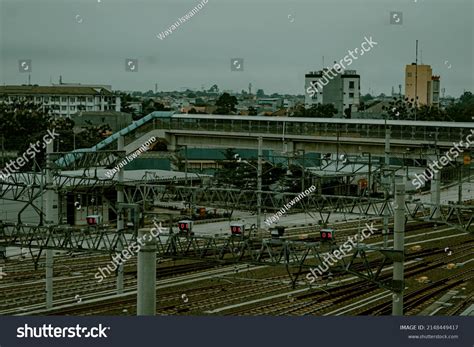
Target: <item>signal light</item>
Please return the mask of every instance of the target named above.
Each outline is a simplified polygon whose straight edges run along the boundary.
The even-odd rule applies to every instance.
[[[234,235],[242,235],[245,231],[245,225],[241,223],[231,223],[230,226],[231,230],[231,234]]]
[[[333,240],[335,231],[332,229],[322,229],[320,232],[320,234],[321,240],[326,241]]]
[[[96,225],[101,223],[101,216],[99,215],[88,215],[86,218],[87,224],[90,225]]]
[[[187,220],[183,220],[178,222],[178,228],[180,232],[188,233],[192,232],[192,229],[193,221]]]

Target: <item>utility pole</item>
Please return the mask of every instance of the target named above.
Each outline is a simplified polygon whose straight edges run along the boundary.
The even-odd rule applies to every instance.
[[[1,146],[2,156],[1,154],[2,162],[2,167],[4,166],[5,162],[5,151],[4,144],[5,138],[3,133],[2,136],[2,141]]]
[[[185,184],[187,187],[188,181],[188,147],[187,145],[183,146],[185,147]]]
[[[262,142],[263,140],[261,136],[259,136],[258,141],[258,151],[257,172],[257,232],[261,231],[260,230],[261,224],[261,213],[262,191]]]
[[[50,227],[53,221],[53,213],[52,209],[53,203],[53,185],[52,164],[52,160],[51,156],[53,152],[54,148],[54,141],[50,141],[46,146],[46,151],[45,188],[45,222],[48,227]],[[46,309],[52,308],[53,302],[53,278],[54,254],[52,249],[46,249],[46,262],[45,266],[46,272]],[[49,238],[48,243],[49,245]]]
[[[384,167],[384,171],[390,167],[390,137],[391,135],[390,130],[387,125],[387,114],[385,117],[385,146]],[[384,209],[383,228],[383,247],[386,248],[388,247],[388,236],[389,232],[388,225],[389,215],[388,206]],[[389,197],[389,193],[391,190],[391,183],[385,176],[385,171],[381,174],[383,174],[384,194],[385,203],[387,203]]]
[[[461,165],[461,167],[459,169],[459,177],[458,194],[458,204],[461,205],[462,203],[462,188],[463,182],[462,184],[463,176],[463,165]]]
[[[436,219],[440,218],[440,195],[441,175],[441,171],[437,171],[433,173],[433,177],[431,181],[431,198],[432,208],[431,212],[432,218]]]
[[[301,192],[304,192],[305,190],[305,151],[303,148],[302,153],[303,153],[302,156],[302,179],[301,188]]]
[[[440,212],[440,199],[441,177],[441,173],[439,170],[433,169],[434,172],[432,174],[430,194],[431,196],[431,216],[436,219],[440,218],[441,213]],[[436,131],[435,136],[435,150],[434,148],[435,153],[433,157],[436,162],[439,158],[439,151],[437,145],[438,134]]]
[[[117,191],[117,234],[124,233],[124,227],[123,212],[121,204],[125,203],[124,202],[123,182],[124,180],[124,169],[118,171],[118,183],[116,187]],[[123,265],[122,263],[118,265],[117,272],[116,284],[117,294],[122,294],[124,289],[124,282]],[[124,151],[124,137],[120,136],[117,140],[117,151]],[[118,241],[117,251],[122,251],[123,247],[122,243]]]
[[[415,71],[415,122],[417,119],[417,112],[418,104],[417,87],[417,72],[418,54],[418,40],[416,40],[416,54]]]
[[[394,251],[401,251],[404,255],[404,243],[405,221],[405,183],[397,183],[395,186],[395,200],[394,239]],[[393,262],[393,284],[394,288],[392,312],[392,316],[399,316],[403,315],[403,305],[404,283],[404,256],[400,259]]]
[[[371,155],[371,154],[372,153],[368,152],[369,163],[368,164],[368,185],[367,187],[368,195],[370,198],[372,191],[372,177],[371,179],[372,173]],[[349,193],[348,191],[348,195],[350,195]]]

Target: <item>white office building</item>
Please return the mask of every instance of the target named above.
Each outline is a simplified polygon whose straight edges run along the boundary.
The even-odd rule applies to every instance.
[[[85,111],[115,111],[120,112],[121,106],[121,98],[108,89],[103,87],[79,86],[67,86],[69,85],[53,86],[24,85],[20,86],[0,86],[0,102],[5,102],[9,103],[15,100],[24,100],[33,102],[42,106],[43,110],[48,109],[50,113],[64,117],[70,116],[78,112]]]
[[[316,104],[327,104],[332,103],[338,111],[337,117],[343,117],[345,110],[349,109],[353,112],[357,111],[360,103],[360,77],[355,70],[343,70],[337,71],[333,69],[322,69],[324,70],[310,72],[305,75],[305,106],[308,108]]]

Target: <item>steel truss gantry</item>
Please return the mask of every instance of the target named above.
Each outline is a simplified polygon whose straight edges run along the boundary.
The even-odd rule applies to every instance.
[[[324,261],[322,254],[335,250],[337,245],[333,243],[324,243],[311,241],[282,239],[278,238],[255,238],[232,235],[225,236],[219,235],[184,235],[172,232],[168,234],[161,234],[156,237],[156,252],[158,257],[163,258],[203,260],[228,264],[237,263],[244,263],[258,265],[285,266],[294,286],[303,269],[322,265]],[[133,246],[137,241],[137,233],[130,233],[123,230],[118,231],[96,227],[80,228],[44,226],[20,225],[11,223],[0,223],[0,246],[15,246],[30,250],[30,254],[34,254],[33,249],[41,250],[35,257],[35,266],[37,266],[43,250],[50,249],[65,251],[107,253],[113,254]],[[350,263],[354,262],[355,256]]]
[[[125,155],[125,151],[104,151],[98,152],[82,151],[80,150],[66,154],[77,159],[70,166],[53,163],[51,169],[53,174],[54,190],[58,193],[62,193],[79,191],[92,192],[103,192],[104,189],[115,186],[117,182],[111,179],[103,178],[99,178],[95,170],[103,166],[110,166],[114,165]],[[14,201],[24,203],[18,214],[18,223],[21,223],[22,212],[31,206],[39,217],[40,223],[42,225],[45,216],[41,207],[41,201],[46,190],[46,185],[43,172],[16,172],[8,177],[4,180],[0,180],[0,200]],[[65,153],[55,153],[50,156],[57,158],[56,162],[60,162]],[[82,174],[64,172],[65,169],[83,170]],[[94,172],[93,176],[90,175],[90,170]]]
[[[454,204],[440,205],[419,201],[405,202],[405,210],[413,219],[418,220],[429,221],[447,225],[465,232],[474,232],[474,205],[462,205]],[[435,218],[436,214],[439,217]]]
[[[337,243],[325,243],[301,240],[291,240],[280,238],[255,238],[232,235],[227,236],[217,235],[196,235],[188,236],[171,232],[172,233],[158,235],[156,239],[156,253],[159,258],[189,259],[228,264],[236,264],[243,263],[256,265],[285,266],[294,288],[301,273],[315,267],[322,266],[327,259],[324,254],[330,254],[337,249]],[[47,249],[64,250],[80,252],[117,253],[132,246],[137,240],[137,233],[128,233],[123,230],[119,232],[102,228],[94,227],[75,229],[68,227],[50,227],[8,224],[2,223],[0,227],[0,245],[21,247],[29,250],[33,257],[32,249],[41,249],[35,257],[35,266],[37,267],[42,251]],[[347,263],[342,257],[341,265],[332,267],[331,271],[343,273],[348,272],[373,282],[387,289],[393,289],[390,282],[380,282],[379,277],[383,267],[391,265],[394,259],[404,255],[389,249],[369,248],[373,251],[379,251],[385,258],[374,272],[366,257],[367,245],[357,246],[356,251]]]
[[[221,188],[189,187],[184,186],[147,184],[147,185],[126,186],[125,193],[126,198],[132,203],[142,203],[146,201],[175,202],[184,201],[190,204],[229,209],[237,209],[247,211],[254,211],[256,207],[258,194],[256,190],[245,190]],[[321,221],[328,223],[331,213],[339,213],[345,215],[365,215],[373,218],[384,217],[386,210],[389,216],[393,218],[394,210],[394,204],[391,199],[376,198],[363,196],[343,196],[310,194],[293,205],[290,212],[300,212],[310,214],[318,214]],[[408,199],[405,203],[405,209],[408,216],[415,220],[428,221],[449,225],[465,232],[472,232],[474,227],[474,205],[459,205],[449,204],[436,206],[435,204]],[[270,191],[262,191],[262,207],[268,211],[277,211],[299,195],[295,193],[282,193]]]
[[[219,188],[192,187],[168,185],[148,185],[126,186],[126,197],[139,204],[144,200],[149,201],[172,202],[183,201],[193,204],[233,210],[254,211],[256,207],[258,191],[254,190],[246,190]],[[291,212],[318,213],[322,221],[327,222],[331,213],[336,213],[360,215],[366,215],[375,217],[383,215],[384,208],[391,210],[390,202],[379,198],[370,198],[363,196],[343,196],[310,194],[292,206]],[[262,191],[262,207],[268,211],[277,211],[297,197],[299,193],[284,193],[269,191]],[[139,191],[138,195],[135,190]]]

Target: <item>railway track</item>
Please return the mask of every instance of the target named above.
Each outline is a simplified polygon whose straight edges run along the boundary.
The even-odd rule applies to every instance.
[[[115,285],[113,277],[99,285],[92,279],[97,266],[104,266],[111,259],[106,255],[95,255],[81,254],[74,257],[63,255],[55,259],[55,276],[59,282],[54,282],[55,290],[55,303],[75,303],[75,295],[90,299],[66,309],[56,311],[52,314],[133,314],[137,298],[129,293],[127,297],[103,298],[107,295],[113,296]],[[231,285],[222,284],[215,286],[194,288],[182,290],[187,295],[187,302],[182,302],[181,297],[175,292],[169,293],[159,290],[157,296],[158,314],[193,314],[224,305],[241,302],[263,296],[284,293],[288,288],[288,284],[282,279],[286,276],[275,276],[266,279],[267,283],[262,287],[262,282],[242,283],[234,279]],[[0,314],[14,314],[14,308],[22,307],[25,312],[40,308],[44,303],[44,271],[31,271],[27,262],[9,263],[15,271],[11,273],[10,281],[2,282],[0,298]],[[257,309],[254,314],[298,315],[319,314],[335,305],[334,297],[340,297],[340,303],[358,299],[354,294],[363,290],[368,291],[367,286],[356,281],[336,288],[323,288],[326,293],[330,293],[334,299],[327,298],[323,305],[314,306],[305,295],[314,295],[306,293],[288,298],[287,303],[274,303],[267,305],[267,309]],[[167,266],[160,265],[156,275],[160,278],[175,278],[179,280],[180,276],[192,273],[198,274],[212,268],[233,268],[215,263],[193,262],[192,263]],[[136,259],[132,258],[125,266],[125,286],[129,292],[136,287]],[[441,256],[445,251],[441,248],[407,254],[407,260],[415,258]],[[338,236],[350,235],[357,228],[358,222],[345,224]],[[419,226],[431,228],[433,223],[413,224],[408,228],[415,233],[422,235],[427,232]],[[293,229],[289,236],[297,236],[315,226]],[[430,265],[419,262],[418,267],[412,269],[420,272],[430,269]],[[249,314],[249,309],[231,311],[230,314]],[[452,248],[456,254],[462,254],[462,246]],[[335,274],[334,277],[344,279],[343,275]],[[72,273],[81,273],[77,276],[70,276]],[[382,235],[372,235],[377,238]],[[451,257],[451,262],[457,258]],[[64,278],[57,277],[64,274]],[[21,283],[14,283],[17,279]],[[27,297],[32,299],[20,299]]]
[[[420,304],[446,291],[473,279],[474,277],[474,269],[470,269],[462,272],[434,282],[423,288],[409,292],[404,295],[404,310],[409,311],[416,307]],[[391,303],[381,303],[371,307],[356,312],[359,315],[387,315],[391,313]]]

